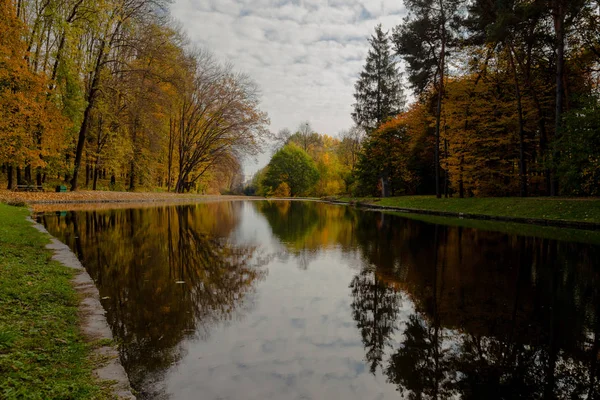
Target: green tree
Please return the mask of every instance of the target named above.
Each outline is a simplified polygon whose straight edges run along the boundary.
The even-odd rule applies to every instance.
[[[281,183],[285,182],[290,187],[290,196],[297,196],[307,193],[317,182],[319,178],[319,173],[315,163],[306,152],[292,142],[275,153],[270,162],[264,180],[264,185],[274,190],[279,187]]]
[[[371,47],[367,55],[365,66],[358,80],[355,84],[355,98],[356,102],[353,107],[352,117],[357,125],[369,132],[375,129],[389,118],[395,116],[403,109],[405,101],[401,83],[401,77],[391,53],[389,37],[380,24],[375,29],[375,34],[368,40]]]

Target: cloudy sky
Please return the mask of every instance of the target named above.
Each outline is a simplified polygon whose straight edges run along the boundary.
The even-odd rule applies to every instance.
[[[350,115],[353,101],[353,85],[363,65],[368,48],[367,39],[377,23],[382,23],[385,29],[390,29],[401,21],[404,11],[402,0],[175,0],[171,8],[173,16],[179,20],[194,44],[210,49],[221,61],[230,61],[240,70],[249,74],[259,85],[262,91],[262,109],[270,115],[272,132],[287,127],[294,131],[302,121],[309,121],[316,131],[333,135],[353,125]],[[268,162],[269,154],[259,157],[258,166],[251,162],[245,162],[245,174],[251,174]]]

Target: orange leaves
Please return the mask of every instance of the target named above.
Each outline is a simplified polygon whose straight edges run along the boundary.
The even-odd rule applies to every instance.
[[[0,8],[0,142],[0,164],[5,162],[18,166],[30,165],[36,167],[45,165],[44,157],[58,152],[61,148],[63,142],[62,137],[64,130],[65,121],[57,108],[48,98],[46,90],[48,86],[45,78],[30,71],[26,62],[25,44],[21,39],[24,27],[18,20],[10,1],[2,1]]]

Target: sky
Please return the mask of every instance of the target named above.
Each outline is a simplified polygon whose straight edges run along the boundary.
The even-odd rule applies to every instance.
[[[182,25],[194,45],[211,50],[220,61],[233,63],[236,69],[247,74],[257,82],[262,92],[261,109],[269,114],[272,133],[284,128],[295,131],[301,122],[308,121],[316,132],[334,135],[352,126],[351,115],[355,82],[363,66],[369,45],[367,39],[379,22],[387,31],[400,22],[405,13],[402,0],[175,0],[171,7],[171,13]],[[257,158],[257,162],[251,159],[243,161],[245,174],[249,176],[268,163],[271,153],[267,148],[265,153]]]

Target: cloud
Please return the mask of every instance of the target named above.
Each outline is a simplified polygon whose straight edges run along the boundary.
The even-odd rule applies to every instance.
[[[352,110],[354,83],[362,67],[368,48],[367,39],[377,23],[382,23],[385,29],[390,29],[401,21],[404,11],[401,0],[175,0],[171,7],[172,15],[181,22],[193,43],[209,49],[223,61],[231,62],[240,70],[250,75],[259,85],[262,91],[262,109],[270,114],[272,132],[287,127],[293,130],[303,121],[308,120],[318,132],[334,135],[352,125],[350,114]],[[267,163],[269,154],[259,157],[258,166],[249,161],[245,163],[246,174],[251,174]]]

